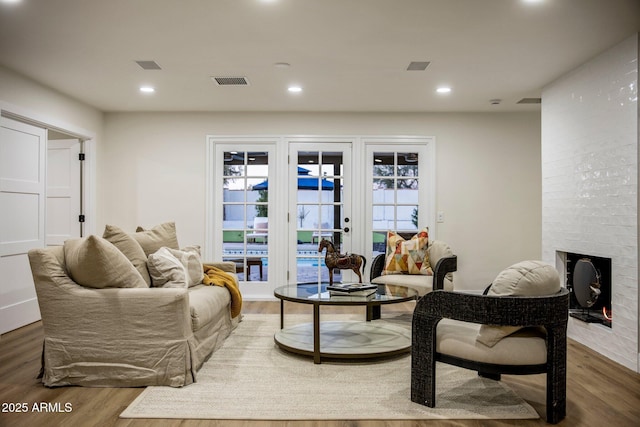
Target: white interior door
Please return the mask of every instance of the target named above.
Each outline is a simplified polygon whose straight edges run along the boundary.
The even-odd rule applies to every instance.
[[[324,263],[325,252],[318,252],[321,239],[329,240],[338,253],[351,252],[351,245],[353,230],[351,192],[351,143],[342,142],[306,141],[291,143],[289,147],[289,229],[290,242],[288,283],[328,283],[329,273]],[[334,282],[358,281],[357,276],[349,270],[339,270],[334,275]]]
[[[81,213],[80,185],[81,179],[81,162],[79,158],[81,150],[81,143],[77,138],[68,140],[49,140],[47,151],[46,236],[46,246],[62,245],[66,239],[81,237],[81,223],[79,219]]]
[[[46,130],[0,116],[0,334],[41,319],[27,255],[29,249],[45,246]]]

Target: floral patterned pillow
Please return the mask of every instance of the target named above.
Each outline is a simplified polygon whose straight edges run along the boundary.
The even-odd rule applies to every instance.
[[[433,275],[432,269],[430,265],[428,252],[427,250],[429,242],[428,237],[428,229],[427,226],[409,240],[405,240],[403,237],[392,231],[388,231],[387,236],[387,243],[385,265],[382,275],[393,274],[410,274]]]

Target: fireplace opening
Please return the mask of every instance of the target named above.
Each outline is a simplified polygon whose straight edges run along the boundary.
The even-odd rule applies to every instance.
[[[611,327],[613,315],[611,308],[611,259],[583,254],[573,253],[566,253],[566,283],[570,293],[570,316],[588,323],[596,323]]]

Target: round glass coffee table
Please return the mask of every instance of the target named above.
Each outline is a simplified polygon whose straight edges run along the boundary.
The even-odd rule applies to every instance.
[[[279,287],[275,289],[274,294],[280,301],[280,330],[275,333],[274,340],[281,349],[303,355],[313,356],[314,363],[321,363],[322,358],[338,359],[375,358],[397,355],[411,351],[411,329],[382,321],[372,321],[374,308],[386,304],[392,304],[415,300],[418,295],[416,290],[404,286],[394,285],[379,285],[375,293],[369,297],[355,296],[331,296],[323,284],[298,284]],[[322,305],[341,306],[362,306],[366,308],[366,317],[361,321],[320,321],[320,309]],[[313,305],[313,322],[284,327],[284,301]]]

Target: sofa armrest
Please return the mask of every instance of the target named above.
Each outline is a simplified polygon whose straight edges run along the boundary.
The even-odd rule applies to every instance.
[[[215,262],[203,262],[204,265],[207,265],[215,267],[226,272],[231,273],[234,275],[236,274],[236,265],[234,262],[228,261],[219,261]]]

